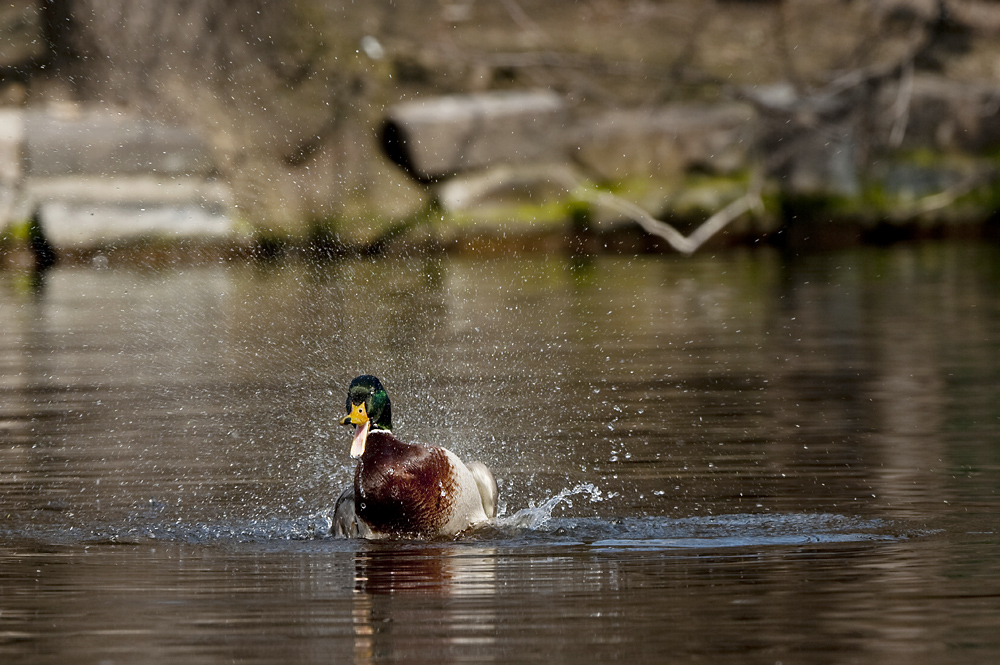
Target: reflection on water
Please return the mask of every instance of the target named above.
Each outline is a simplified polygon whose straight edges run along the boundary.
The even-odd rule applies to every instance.
[[[350,260],[322,266],[210,267],[155,271],[54,269],[40,289],[25,288],[14,274],[0,276],[0,659],[27,663],[67,662],[591,661],[615,658],[662,662],[665,655],[709,662],[991,662],[1000,657],[997,495],[1000,484],[1000,401],[1000,252],[996,248],[944,244],[841,252],[793,260],[765,251],[701,257]],[[348,380],[362,371],[379,374],[392,392],[397,434],[488,461],[500,481],[503,503],[499,523],[456,542],[369,543],[329,539],[329,506],[350,477],[349,433],[335,426]]]
[[[414,549],[374,549],[355,555],[355,590],[352,613],[355,637],[354,663],[374,662],[390,655],[392,659],[418,657],[424,649],[463,652],[463,661],[473,652],[476,659],[490,659],[497,629],[493,603],[489,602],[496,593],[497,551],[492,548],[464,548],[459,552],[448,548],[431,546]],[[412,595],[415,600],[407,603],[406,594]],[[405,651],[397,647],[405,643]]]

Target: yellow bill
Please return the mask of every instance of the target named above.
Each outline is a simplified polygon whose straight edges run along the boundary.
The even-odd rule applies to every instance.
[[[356,425],[356,432],[352,444],[350,454],[353,459],[359,457],[363,454],[367,437],[370,427],[370,420],[367,414],[364,402],[353,405],[350,413],[339,421],[341,425],[347,425],[352,424]]]

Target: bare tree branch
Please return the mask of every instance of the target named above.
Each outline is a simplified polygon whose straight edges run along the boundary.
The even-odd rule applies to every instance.
[[[904,66],[900,80],[897,98],[893,106],[893,121],[889,139],[889,146],[898,147],[902,142],[905,135],[914,85],[914,66],[912,61]]]
[[[751,210],[763,215],[764,206],[761,197],[762,179],[755,175],[746,193],[712,215],[687,237],[668,223],[657,219],[642,207],[633,202],[606,191],[595,190],[577,179],[563,173],[554,174],[553,179],[558,181],[578,200],[598,205],[617,212],[637,223],[648,233],[666,240],[669,245],[683,254],[690,255],[725,227]]]

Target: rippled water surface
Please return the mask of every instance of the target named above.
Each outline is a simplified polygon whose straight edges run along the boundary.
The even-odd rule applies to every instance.
[[[13,663],[464,662],[942,663],[1000,663],[1000,249],[989,246],[938,244],[846,251],[792,259],[764,250],[712,256],[572,259],[567,257],[364,259],[322,265],[219,266],[152,270],[56,267],[37,290],[15,273],[0,273],[0,661]],[[453,541],[374,543],[330,538],[329,508],[350,476],[350,432],[337,426],[348,381],[361,372],[379,374],[391,393],[397,435],[486,460],[499,479],[503,505],[498,523]]]

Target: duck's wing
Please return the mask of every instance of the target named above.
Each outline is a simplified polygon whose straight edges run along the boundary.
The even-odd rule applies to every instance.
[[[359,519],[356,512],[354,487],[352,483],[345,488],[338,498],[335,506],[332,530],[333,535],[337,537],[354,538],[369,538],[373,536],[371,529]]]
[[[487,517],[491,519],[496,517],[497,510],[498,486],[493,474],[487,466],[481,461],[473,461],[466,465],[472,474],[477,486],[481,498],[484,511]]]
[[[334,536],[352,538],[359,536],[358,520],[355,509],[355,496],[353,483],[345,488],[338,498],[335,507],[332,529]]]

